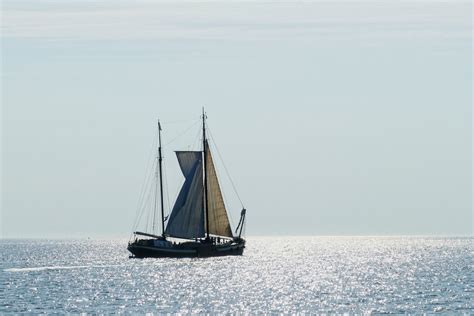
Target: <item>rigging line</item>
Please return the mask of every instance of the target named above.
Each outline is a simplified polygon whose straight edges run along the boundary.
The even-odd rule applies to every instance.
[[[146,187],[144,192],[139,211],[139,216],[136,220],[135,227],[139,227],[138,226],[140,223],[141,218],[146,209],[148,205],[147,204],[150,198],[150,197],[152,190],[152,182],[149,180],[153,178],[150,174],[147,179],[147,182]]]
[[[164,169],[163,167],[163,172],[165,181],[165,185],[167,201],[167,205],[168,211],[170,208],[169,190],[169,189],[167,177],[167,171],[166,173],[167,166],[166,168],[166,163],[165,159],[163,159]],[[167,215],[168,217],[170,212],[169,210]],[[163,219],[162,219],[163,221],[165,220]]]
[[[190,130],[198,123],[199,123],[199,120],[195,120],[193,124],[192,124],[183,132],[175,137],[170,141],[163,146],[163,147],[168,145],[175,141],[175,140],[179,138],[185,134]]]
[[[150,149],[144,177],[144,181],[143,183],[139,202],[143,202],[143,199],[146,193],[147,187],[149,183],[150,179],[150,177],[154,174],[150,171],[154,168],[154,158],[153,150],[156,146],[156,136],[155,138]]]
[[[235,185],[226,166],[218,148],[213,135],[212,132],[208,126],[208,128],[210,137],[218,155],[220,159],[228,177],[230,181],[234,191],[238,198],[241,204],[242,208],[244,208],[244,205],[238,193]]]
[[[148,229],[150,221],[149,219],[150,217],[150,212],[146,212],[145,228],[145,232],[146,232],[150,231]]]
[[[155,188],[154,192],[155,198],[154,196],[153,211],[152,229],[152,233],[155,234],[156,234],[155,228],[156,220],[155,221],[156,216],[158,200],[158,183],[159,185],[158,176],[159,171],[158,168],[158,156],[156,159],[157,161],[155,169]]]
[[[148,190],[148,195],[147,195],[140,213],[135,226],[134,230],[136,230],[140,224],[141,220],[143,216],[146,211],[148,205],[147,205],[150,199],[152,190]],[[147,228],[148,219],[145,223],[145,231]],[[149,217],[149,211],[147,214],[147,220]],[[150,187],[151,189],[151,186]]]
[[[152,207],[151,200],[153,189],[153,187],[152,182],[149,187],[147,197],[145,201],[144,202],[142,210],[142,214],[146,215],[145,218],[145,232],[147,232],[149,231],[150,219],[151,211]]]
[[[150,160],[152,159],[149,159],[146,170],[145,177],[144,177],[140,192],[139,197],[139,198],[137,201],[136,211],[136,215],[134,224],[135,226],[136,218],[142,207],[143,201],[145,197],[145,194],[147,190],[149,180]]]
[[[199,137],[201,133],[201,129],[199,128],[196,133],[196,137],[195,135],[194,140],[192,144],[191,150],[197,150],[198,147],[200,143],[200,139]]]
[[[154,189],[152,180],[150,180],[147,187],[147,193],[146,198],[143,203],[142,206],[142,213],[141,211],[142,217],[146,212],[145,231],[149,231],[150,228],[151,230],[150,221],[150,217],[152,213],[153,207],[152,200]],[[151,176],[150,175],[149,179],[153,179],[155,177]],[[141,219],[141,217],[138,224],[139,226]]]
[[[146,188],[148,184],[149,178],[149,171],[153,165],[151,162],[153,159],[152,160],[153,154],[153,150],[156,144],[157,139],[157,135],[156,133],[153,139],[149,153],[148,158],[148,159],[145,170],[145,174],[141,187],[139,197],[137,201],[135,219],[133,226],[134,227],[136,227],[137,223],[137,218],[138,216],[145,197]]]
[[[134,230],[137,230],[140,225],[140,224],[142,220],[143,214],[145,214],[146,207],[143,207],[141,210],[140,214],[137,219],[137,222],[135,226]],[[150,195],[149,193],[146,200],[148,201],[150,196]],[[146,222],[145,221],[145,226],[146,226]],[[145,228],[146,231],[146,227]]]
[[[146,175],[145,179],[146,179],[141,196],[139,205],[138,206],[137,215],[141,212],[142,214],[147,202],[148,197],[146,195],[148,191],[148,195],[151,188],[152,183],[151,179],[153,179],[153,174],[154,173],[150,172],[153,166],[151,162],[149,166],[148,166]],[[135,227],[138,226],[139,222],[138,218],[136,218],[135,224],[134,222]]]
[[[186,123],[191,122],[196,120],[196,118],[192,118],[194,119],[181,120],[167,121],[161,122],[162,125],[175,124],[182,123]]]

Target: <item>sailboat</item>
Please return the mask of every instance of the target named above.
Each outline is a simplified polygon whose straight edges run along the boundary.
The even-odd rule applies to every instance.
[[[202,123],[202,151],[176,151],[177,159],[185,180],[183,184],[169,216],[164,217],[162,151],[161,136],[162,126],[158,121],[158,133],[159,137],[158,147],[157,168],[159,179],[161,214],[161,235],[148,232],[134,231],[133,238],[129,241],[127,249],[132,253],[132,257],[138,258],[153,257],[206,257],[236,255],[242,255],[244,250],[246,241],[241,236],[245,223],[246,209],[242,208],[239,222],[234,235],[230,223],[206,134],[206,115],[203,108]]]

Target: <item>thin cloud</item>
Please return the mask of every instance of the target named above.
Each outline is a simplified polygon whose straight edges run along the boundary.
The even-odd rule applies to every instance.
[[[398,2],[344,1],[260,2],[237,1],[215,2],[192,1],[180,2],[139,0],[134,2],[128,1],[71,2],[47,1],[38,2],[22,1],[7,1],[4,5],[2,32],[3,38],[38,38],[72,40],[137,40],[170,39],[222,39],[245,40],[312,39],[316,38],[339,39],[355,38],[365,40],[395,38],[444,36],[455,39],[469,37],[471,28],[469,11],[470,3],[462,1],[452,2]]]

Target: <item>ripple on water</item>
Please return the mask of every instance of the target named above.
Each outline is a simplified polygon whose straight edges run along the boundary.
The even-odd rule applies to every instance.
[[[85,312],[93,313],[126,311],[143,313],[152,312],[263,312],[290,313],[294,312],[355,313],[473,312],[474,279],[472,269],[473,249],[472,238],[372,237],[259,237],[250,239],[244,256],[200,259],[128,259],[125,240],[97,241],[26,241],[4,240],[0,242],[0,312],[45,312],[62,311],[74,313]]]

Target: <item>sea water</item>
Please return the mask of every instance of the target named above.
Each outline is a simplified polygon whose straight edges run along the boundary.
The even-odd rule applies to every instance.
[[[357,313],[361,314],[434,312],[474,314],[473,238],[415,237],[254,237],[249,239],[244,256],[188,259],[128,259],[127,240],[0,240],[0,313],[122,313],[277,313]]]

